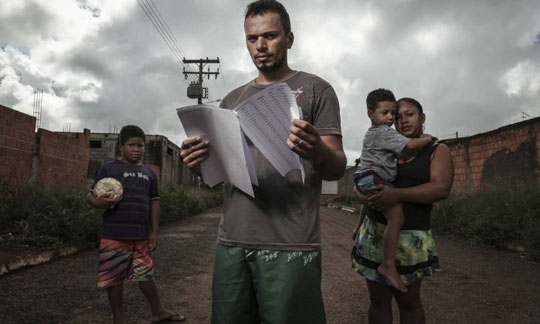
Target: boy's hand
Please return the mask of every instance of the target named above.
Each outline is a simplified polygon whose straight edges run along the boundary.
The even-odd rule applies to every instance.
[[[151,232],[149,236],[148,242],[149,244],[150,252],[154,251],[157,247],[157,233],[153,233]]]
[[[94,194],[93,190],[89,195],[88,199],[91,204],[92,205],[97,208],[105,209],[109,209],[114,208],[114,207],[122,198],[122,196],[119,197],[115,199],[111,198],[110,199],[108,195],[103,195],[98,197],[94,195]]]

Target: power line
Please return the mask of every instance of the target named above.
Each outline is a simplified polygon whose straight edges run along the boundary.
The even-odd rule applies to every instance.
[[[147,2],[144,0],[138,0],[138,4],[144,12],[147,17],[151,22],[162,38],[171,51],[173,55],[178,61],[182,65],[186,68],[186,66],[182,62],[182,57],[186,57],[183,52],[163,17],[155,5],[151,1]],[[198,80],[194,76],[190,76],[193,82]]]

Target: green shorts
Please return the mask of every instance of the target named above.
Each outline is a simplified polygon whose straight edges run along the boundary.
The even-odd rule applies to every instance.
[[[326,323],[324,307],[321,290],[321,256],[320,251],[277,251],[246,249],[238,247],[230,247],[217,244],[212,289],[212,324],[257,324],[261,323],[276,324],[310,323],[311,324]]]

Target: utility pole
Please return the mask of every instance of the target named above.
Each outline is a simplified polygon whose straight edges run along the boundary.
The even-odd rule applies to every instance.
[[[187,91],[187,96],[192,99],[198,99],[198,104],[202,104],[202,99],[208,98],[208,88],[203,86],[203,75],[206,75],[209,80],[210,75],[214,75],[216,79],[220,72],[219,71],[219,67],[216,72],[211,72],[209,67],[207,71],[203,71],[203,67],[207,64],[219,64],[220,62],[219,58],[213,59],[209,59],[208,57],[205,59],[187,59],[183,58],[183,64],[197,64],[199,69],[196,71],[186,71],[185,66],[183,70],[186,80],[190,74],[198,75],[198,81],[191,82],[188,86]]]

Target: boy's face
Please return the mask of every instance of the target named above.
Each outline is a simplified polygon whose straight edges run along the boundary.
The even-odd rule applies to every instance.
[[[144,142],[142,138],[136,137],[130,137],[120,148],[122,154],[122,158],[125,162],[133,164],[138,164],[142,160],[144,153]]]
[[[392,126],[395,120],[396,107],[396,103],[391,101],[378,102],[376,110],[372,110],[368,109],[368,117],[372,120],[372,125],[376,126],[385,125]]]

